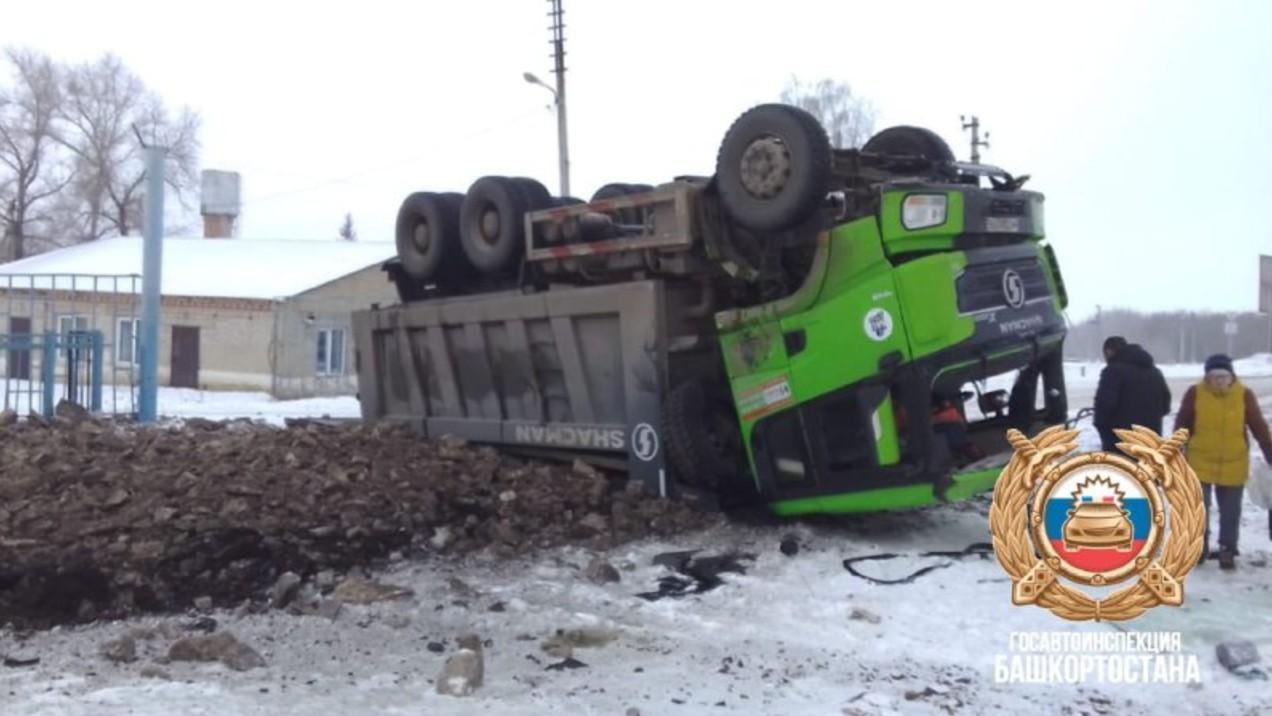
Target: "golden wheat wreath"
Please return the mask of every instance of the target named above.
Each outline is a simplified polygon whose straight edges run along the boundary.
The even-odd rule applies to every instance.
[[[1170,528],[1160,560],[1152,560],[1140,573],[1139,581],[1098,601],[1058,581],[1059,560],[1039,558],[1029,538],[1027,502],[1040,477],[1053,467],[1054,461],[1076,449],[1078,431],[1054,426],[1039,433],[1032,441],[1015,428],[1007,432],[1015,453],[996,484],[989,518],[995,555],[1013,582],[1013,602],[1017,604],[1037,604],[1068,620],[1121,621],[1131,619],[1160,604],[1178,606],[1183,600],[1182,580],[1201,557],[1205,526],[1205,513],[1198,479],[1180,450],[1188,438],[1188,430],[1178,430],[1167,440],[1148,428],[1136,425],[1133,430],[1114,430],[1120,441],[1118,448],[1137,459],[1140,468],[1163,487],[1170,507]]]

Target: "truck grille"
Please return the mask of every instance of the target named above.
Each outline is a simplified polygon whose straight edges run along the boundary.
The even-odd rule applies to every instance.
[[[968,266],[956,282],[959,313],[966,314],[1008,307],[1013,307],[1008,297],[1027,303],[1048,297],[1050,292],[1043,268],[1036,258],[1007,261]],[[1023,297],[1009,284],[1017,284],[1014,280],[1008,280],[1008,271],[1013,271],[1020,279],[1018,286],[1023,289]]]

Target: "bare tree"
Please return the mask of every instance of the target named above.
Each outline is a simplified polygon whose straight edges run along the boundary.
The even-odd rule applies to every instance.
[[[781,93],[781,102],[802,108],[818,118],[826,130],[833,146],[837,148],[859,148],[873,133],[876,113],[872,104],[855,93],[849,84],[831,79],[823,79],[815,83],[805,83],[793,76]]]
[[[357,235],[355,231],[351,214],[347,213],[339,231],[339,235],[344,241],[357,241]]]
[[[29,50],[8,49],[4,55],[12,67],[14,86],[7,90],[0,88],[0,224],[5,241],[3,256],[15,260],[27,256],[34,224],[49,217],[39,211],[68,184],[69,176],[57,155],[55,118],[60,101],[60,71],[49,57]]]
[[[166,181],[182,205],[187,207],[187,197],[198,185],[197,159],[199,148],[198,132],[201,122],[198,115],[186,107],[172,117],[159,97],[145,87],[142,81],[111,54],[96,61],[68,69],[60,118],[65,125],[61,141],[74,158],[77,177],[70,187],[81,203],[79,234],[83,240],[94,240],[113,233],[124,235],[141,227],[144,174],[144,161],[137,133],[146,141],[167,147]]]

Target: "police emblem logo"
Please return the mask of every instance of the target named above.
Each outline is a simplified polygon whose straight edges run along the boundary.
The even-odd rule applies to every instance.
[[[1018,605],[1035,604],[1069,620],[1128,620],[1155,606],[1183,604],[1183,578],[1200,559],[1206,521],[1199,482],[1180,451],[1189,434],[1183,429],[1166,439],[1141,426],[1115,432],[1121,441],[1117,447],[1134,459],[1097,451],[1060,460],[1075,450],[1078,432],[1055,426],[1030,439],[1015,429],[1007,432],[1015,453],[996,484],[989,520],[997,559],[1012,578],[1012,602]],[[1094,597],[1079,588],[1112,586],[1134,579],[1134,584],[1106,596]]]

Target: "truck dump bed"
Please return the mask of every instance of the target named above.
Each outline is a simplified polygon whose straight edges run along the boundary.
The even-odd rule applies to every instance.
[[[593,287],[569,288],[530,294],[517,291],[417,302],[356,312],[353,321],[363,420],[409,423],[431,439],[450,434],[477,442],[544,450],[560,449],[575,457],[582,451],[625,464],[630,476],[667,495],[661,435],[660,400],[667,377],[667,292],[662,281],[648,280]]]

